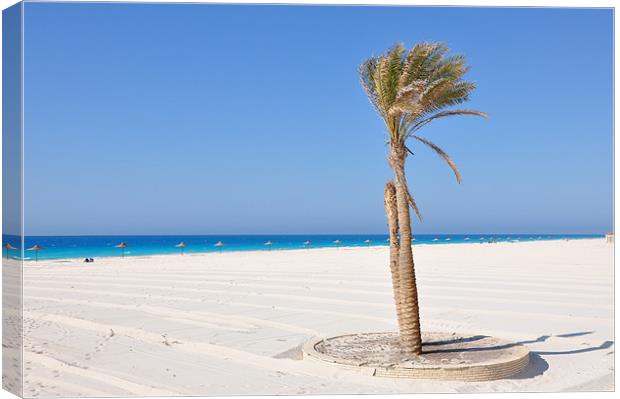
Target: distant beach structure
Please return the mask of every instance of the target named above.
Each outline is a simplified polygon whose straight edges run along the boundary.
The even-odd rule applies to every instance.
[[[614,242],[614,233],[612,232],[607,232],[605,236],[605,242],[613,244]]]
[[[370,248],[370,244],[372,243],[372,240],[368,239],[365,239],[367,240],[364,240],[364,244],[365,242]]]
[[[35,261],[38,261],[38,252],[42,250],[45,250],[45,248],[39,246],[39,245],[35,245],[32,247],[25,250],[30,251],[35,251]]]
[[[333,243],[337,246],[335,247],[339,247],[340,243],[341,245],[341,240],[337,239],[338,240],[334,240]]]
[[[270,240],[269,240],[263,244],[269,247],[269,250],[273,249],[272,248],[273,242]]]
[[[176,247],[181,249],[181,255],[185,254],[184,253],[184,248],[188,246],[187,245],[185,242],[180,242],[180,243],[176,245]]]
[[[303,243],[305,247],[309,249],[310,245],[312,244],[311,241],[308,240]]]
[[[215,244],[216,245],[214,246],[219,248],[219,252],[221,253],[222,252],[222,248],[225,244],[221,241],[219,241]]]
[[[119,243],[121,244],[115,245],[115,248],[121,248],[122,256],[122,258],[124,258],[124,254],[125,248],[129,245],[124,242]]]
[[[9,259],[9,250],[14,250],[17,248],[13,247],[10,243],[5,243],[3,246],[3,247],[6,251],[6,259]]]

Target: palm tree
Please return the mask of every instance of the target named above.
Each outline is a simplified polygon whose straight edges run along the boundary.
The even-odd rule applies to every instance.
[[[480,111],[451,108],[469,100],[470,93],[475,89],[475,84],[461,80],[468,69],[464,57],[460,55],[447,56],[448,48],[442,44],[420,43],[407,51],[402,44],[395,45],[385,54],[367,59],[359,68],[361,83],[371,103],[384,122],[388,131],[389,163],[395,174],[395,216],[388,211],[388,216],[397,221],[396,234],[400,234],[399,240],[393,236],[394,227],[390,225],[391,269],[398,271],[398,276],[394,276],[399,283],[399,290],[394,291],[399,321],[399,331],[401,346],[406,353],[416,355],[422,352],[418,297],[411,241],[412,237],[411,229],[410,206],[421,221],[422,216],[407,184],[405,166],[407,156],[413,153],[409,145],[410,141],[414,140],[430,148],[445,160],[454,173],[458,184],[462,178],[454,162],[441,148],[426,138],[419,135],[420,129],[435,120],[449,116],[462,115],[487,116]],[[391,189],[387,183],[386,196]]]

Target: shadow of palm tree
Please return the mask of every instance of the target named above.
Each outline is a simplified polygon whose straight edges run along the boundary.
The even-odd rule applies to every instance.
[[[532,353],[543,355],[555,355],[574,354],[583,353],[610,348],[614,343],[614,341],[604,341],[601,345],[594,347],[590,347],[572,350],[566,351],[537,351]]]
[[[423,346],[444,345],[456,344],[460,343],[471,342],[477,341],[488,337],[489,336],[481,335],[474,335],[476,336],[466,337],[460,337],[458,338],[445,340],[428,342],[423,342]]]
[[[549,369],[549,365],[542,355],[566,355],[583,353],[607,349],[614,345],[614,341],[604,341],[601,345],[571,350],[561,351],[534,351],[530,352],[530,362],[528,367],[519,373],[511,377],[513,379],[524,379],[533,378],[541,375]],[[544,342],[550,338],[550,335],[544,335],[532,340],[525,340],[499,345],[484,347],[424,350],[424,354],[439,353],[448,353],[465,352],[488,351],[505,349],[519,345],[523,345]],[[475,336],[454,338],[453,340],[446,340],[424,343],[424,347],[436,345],[444,345],[457,344],[467,342],[474,342],[488,337],[480,334]],[[555,335],[556,337],[569,338],[592,334],[593,330],[592,331],[579,332]]]
[[[507,349],[519,345],[523,345],[541,342],[543,342],[552,337],[548,335],[544,335],[532,340],[527,340],[510,343],[499,345],[484,347],[461,348],[447,349],[440,349],[436,350],[424,351],[425,354],[436,353],[447,353],[466,352],[489,351],[494,350]],[[449,340],[443,341],[445,345],[458,343],[458,339],[453,340]],[[486,336],[473,336],[475,337],[465,338],[473,341],[478,340],[483,338]],[[467,340],[460,342],[468,342]],[[478,339],[469,339],[472,338],[477,338]]]
[[[424,354],[439,353],[473,352],[482,351],[488,351],[506,349],[519,345],[524,345],[543,342],[550,338],[550,335],[543,335],[533,340],[526,340],[492,346],[465,348],[442,349],[430,350],[424,350]],[[540,355],[553,355],[574,354],[583,353],[611,348],[615,341],[604,341],[600,346],[589,347],[565,351],[533,351],[531,352]],[[474,342],[487,337],[483,335],[476,335],[476,336],[433,342],[423,344],[424,346],[457,344],[467,342]],[[580,332],[575,333],[556,335],[558,337],[573,337],[580,336],[592,333],[593,332]]]
[[[558,337],[567,338],[581,336],[591,334],[595,331],[584,331],[586,332],[581,332],[562,334],[557,334],[554,336]]]

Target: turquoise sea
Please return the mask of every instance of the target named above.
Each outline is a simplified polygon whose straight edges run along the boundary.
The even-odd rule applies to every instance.
[[[187,246],[182,250],[186,253],[195,253],[239,251],[258,251],[304,249],[336,247],[388,246],[386,234],[327,234],[325,235],[191,235],[107,236],[26,236],[25,241],[25,249],[37,245],[46,249],[38,251],[38,259],[53,259],[120,256],[122,250],[114,246],[122,242],[128,244],[124,252],[125,256],[137,256],[180,253],[182,249],[175,246],[183,241]],[[423,235],[415,235],[414,244],[427,244],[436,245],[453,243],[498,242],[580,239],[595,238],[603,238],[603,235],[506,234],[427,234]],[[3,244],[9,243],[16,248],[22,247],[19,236],[3,235]],[[35,256],[34,251],[25,251],[24,260],[34,260]],[[19,258],[20,250],[9,250],[9,257]],[[6,256],[7,252],[3,247],[2,257]],[[224,246],[215,246],[218,241],[222,242]]]

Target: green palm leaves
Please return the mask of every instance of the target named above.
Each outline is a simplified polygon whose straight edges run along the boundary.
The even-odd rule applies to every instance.
[[[446,161],[460,183],[462,178],[455,164],[444,150],[427,139],[416,134],[420,129],[434,120],[450,116],[463,115],[473,115],[486,117],[485,113],[476,110],[453,108],[469,100],[470,93],[475,89],[475,84],[462,80],[468,69],[465,58],[460,55],[447,56],[448,48],[442,44],[420,43],[408,51],[402,44],[395,45],[385,54],[367,59],[359,68],[361,83],[371,103],[383,120],[389,133],[389,145],[411,152],[406,145],[407,139],[412,138],[430,148]]]

